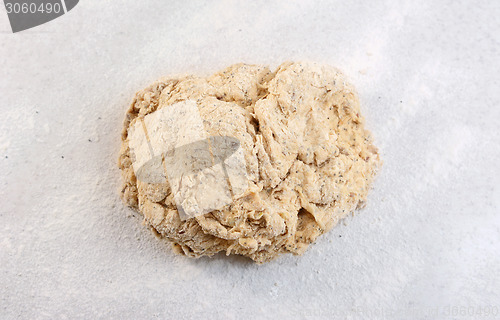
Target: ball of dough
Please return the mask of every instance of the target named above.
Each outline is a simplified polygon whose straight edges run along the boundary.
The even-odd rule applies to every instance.
[[[137,93],[126,115],[122,137],[122,147],[119,160],[123,181],[121,195],[126,204],[142,213],[145,221],[159,236],[172,241],[175,251],[192,257],[209,256],[222,251],[228,254],[244,255],[260,263],[268,261],[283,253],[301,254],[320,235],[328,231],[344,217],[363,205],[377,170],[381,163],[378,152],[368,131],[364,129],[364,120],[360,113],[358,97],[354,89],[336,68],[312,63],[298,63],[286,62],[273,72],[266,66],[240,64],[234,65],[207,78],[191,76],[161,80]],[[248,180],[248,191],[221,209],[185,220],[181,220],[168,182],[155,184],[137,180],[134,172],[128,138],[128,128],[147,115],[185,100],[195,101],[207,132],[210,136],[230,136],[238,139],[243,149]]]

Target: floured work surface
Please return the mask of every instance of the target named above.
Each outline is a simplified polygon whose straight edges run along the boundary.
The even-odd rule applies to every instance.
[[[212,255],[220,251],[247,256],[258,262],[265,262],[284,252],[300,254],[320,235],[329,230],[348,214],[362,206],[380,163],[378,152],[364,126],[355,90],[337,69],[311,63],[284,63],[274,72],[263,66],[237,64],[207,78],[185,77],[159,81],[138,93],[127,113],[119,162],[123,180],[122,196],[125,202],[142,213],[146,222],[161,236],[172,241],[177,252],[192,256]]]

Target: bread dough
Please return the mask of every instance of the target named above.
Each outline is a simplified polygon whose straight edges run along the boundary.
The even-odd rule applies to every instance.
[[[283,253],[302,254],[317,237],[332,228],[345,216],[363,205],[381,160],[368,131],[364,129],[364,120],[360,113],[358,97],[354,89],[336,68],[312,63],[286,63],[282,64],[274,73],[266,66],[240,64],[234,65],[207,78],[192,76],[163,79],[137,93],[127,113],[124,125],[119,163],[123,179],[121,195],[126,204],[142,213],[146,224],[161,237],[171,241],[176,252],[195,257],[214,254],[221,251],[246,256],[260,263],[268,261]],[[148,183],[137,179],[133,168],[128,136],[128,129],[149,114],[186,100],[195,101],[208,136],[230,136],[239,140],[246,164],[248,187],[246,192],[221,209],[182,221],[168,183]]]

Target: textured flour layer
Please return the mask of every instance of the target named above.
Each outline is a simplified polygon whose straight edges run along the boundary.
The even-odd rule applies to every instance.
[[[162,237],[172,241],[176,251],[194,257],[222,252],[247,256],[258,262],[269,261],[281,253],[301,254],[320,235],[329,230],[348,214],[363,205],[380,162],[377,148],[373,146],[369,132],[364,129],[364,119],[360,114],[358,97],[354,89],[337,69],[312,63],[287,63],[282,64],[275,72],[264,66],[237,64],[207,78],[193,76],[161,80],[137,93],[127,113],[122,138],[122,147],[119,163],[123,178],[122,197],[127,204],[141,212],[147,224]],[[147,115],[185,100],[195,101],[207,132],[209,136],[229,136],[238,139],[243,150],[249,186],[246,192],[221,209],[183,221],[181,220],[168,182],[152,184],[136,179],[129,147],[128,129]]]

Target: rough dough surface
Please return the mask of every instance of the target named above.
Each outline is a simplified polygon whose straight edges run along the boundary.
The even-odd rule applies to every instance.
[[[360,114],[358,97],[354,89],[337,69],[312,63],[287,63],[282,64],[274,73],[266,66],[237,64],[206,78],[191,76],[161,80],[137,93],[127,113],[122,136],[122,147],[119,160],[123,181],[121,195],[126,204],[142,213],[145,221],[158,235],[171,241],[176,252],[195,257],[223,252],[247,256],[257,262],[266,262],[283,253],[301,254],[320,235],[328,231],[344,217],[363,205],[377,170],[381,164],[377,149],[373,145],[369,132],[364,129],[364,119]],[[210,136],[226,135],[238,138],[244,151],[249,188],[246,193],[222,209],[181,221],[168,183],[152,184],[137,180],[132,165],[127,130],[135,121],[157,110],[188,99],[196,102],[206,130]]]

